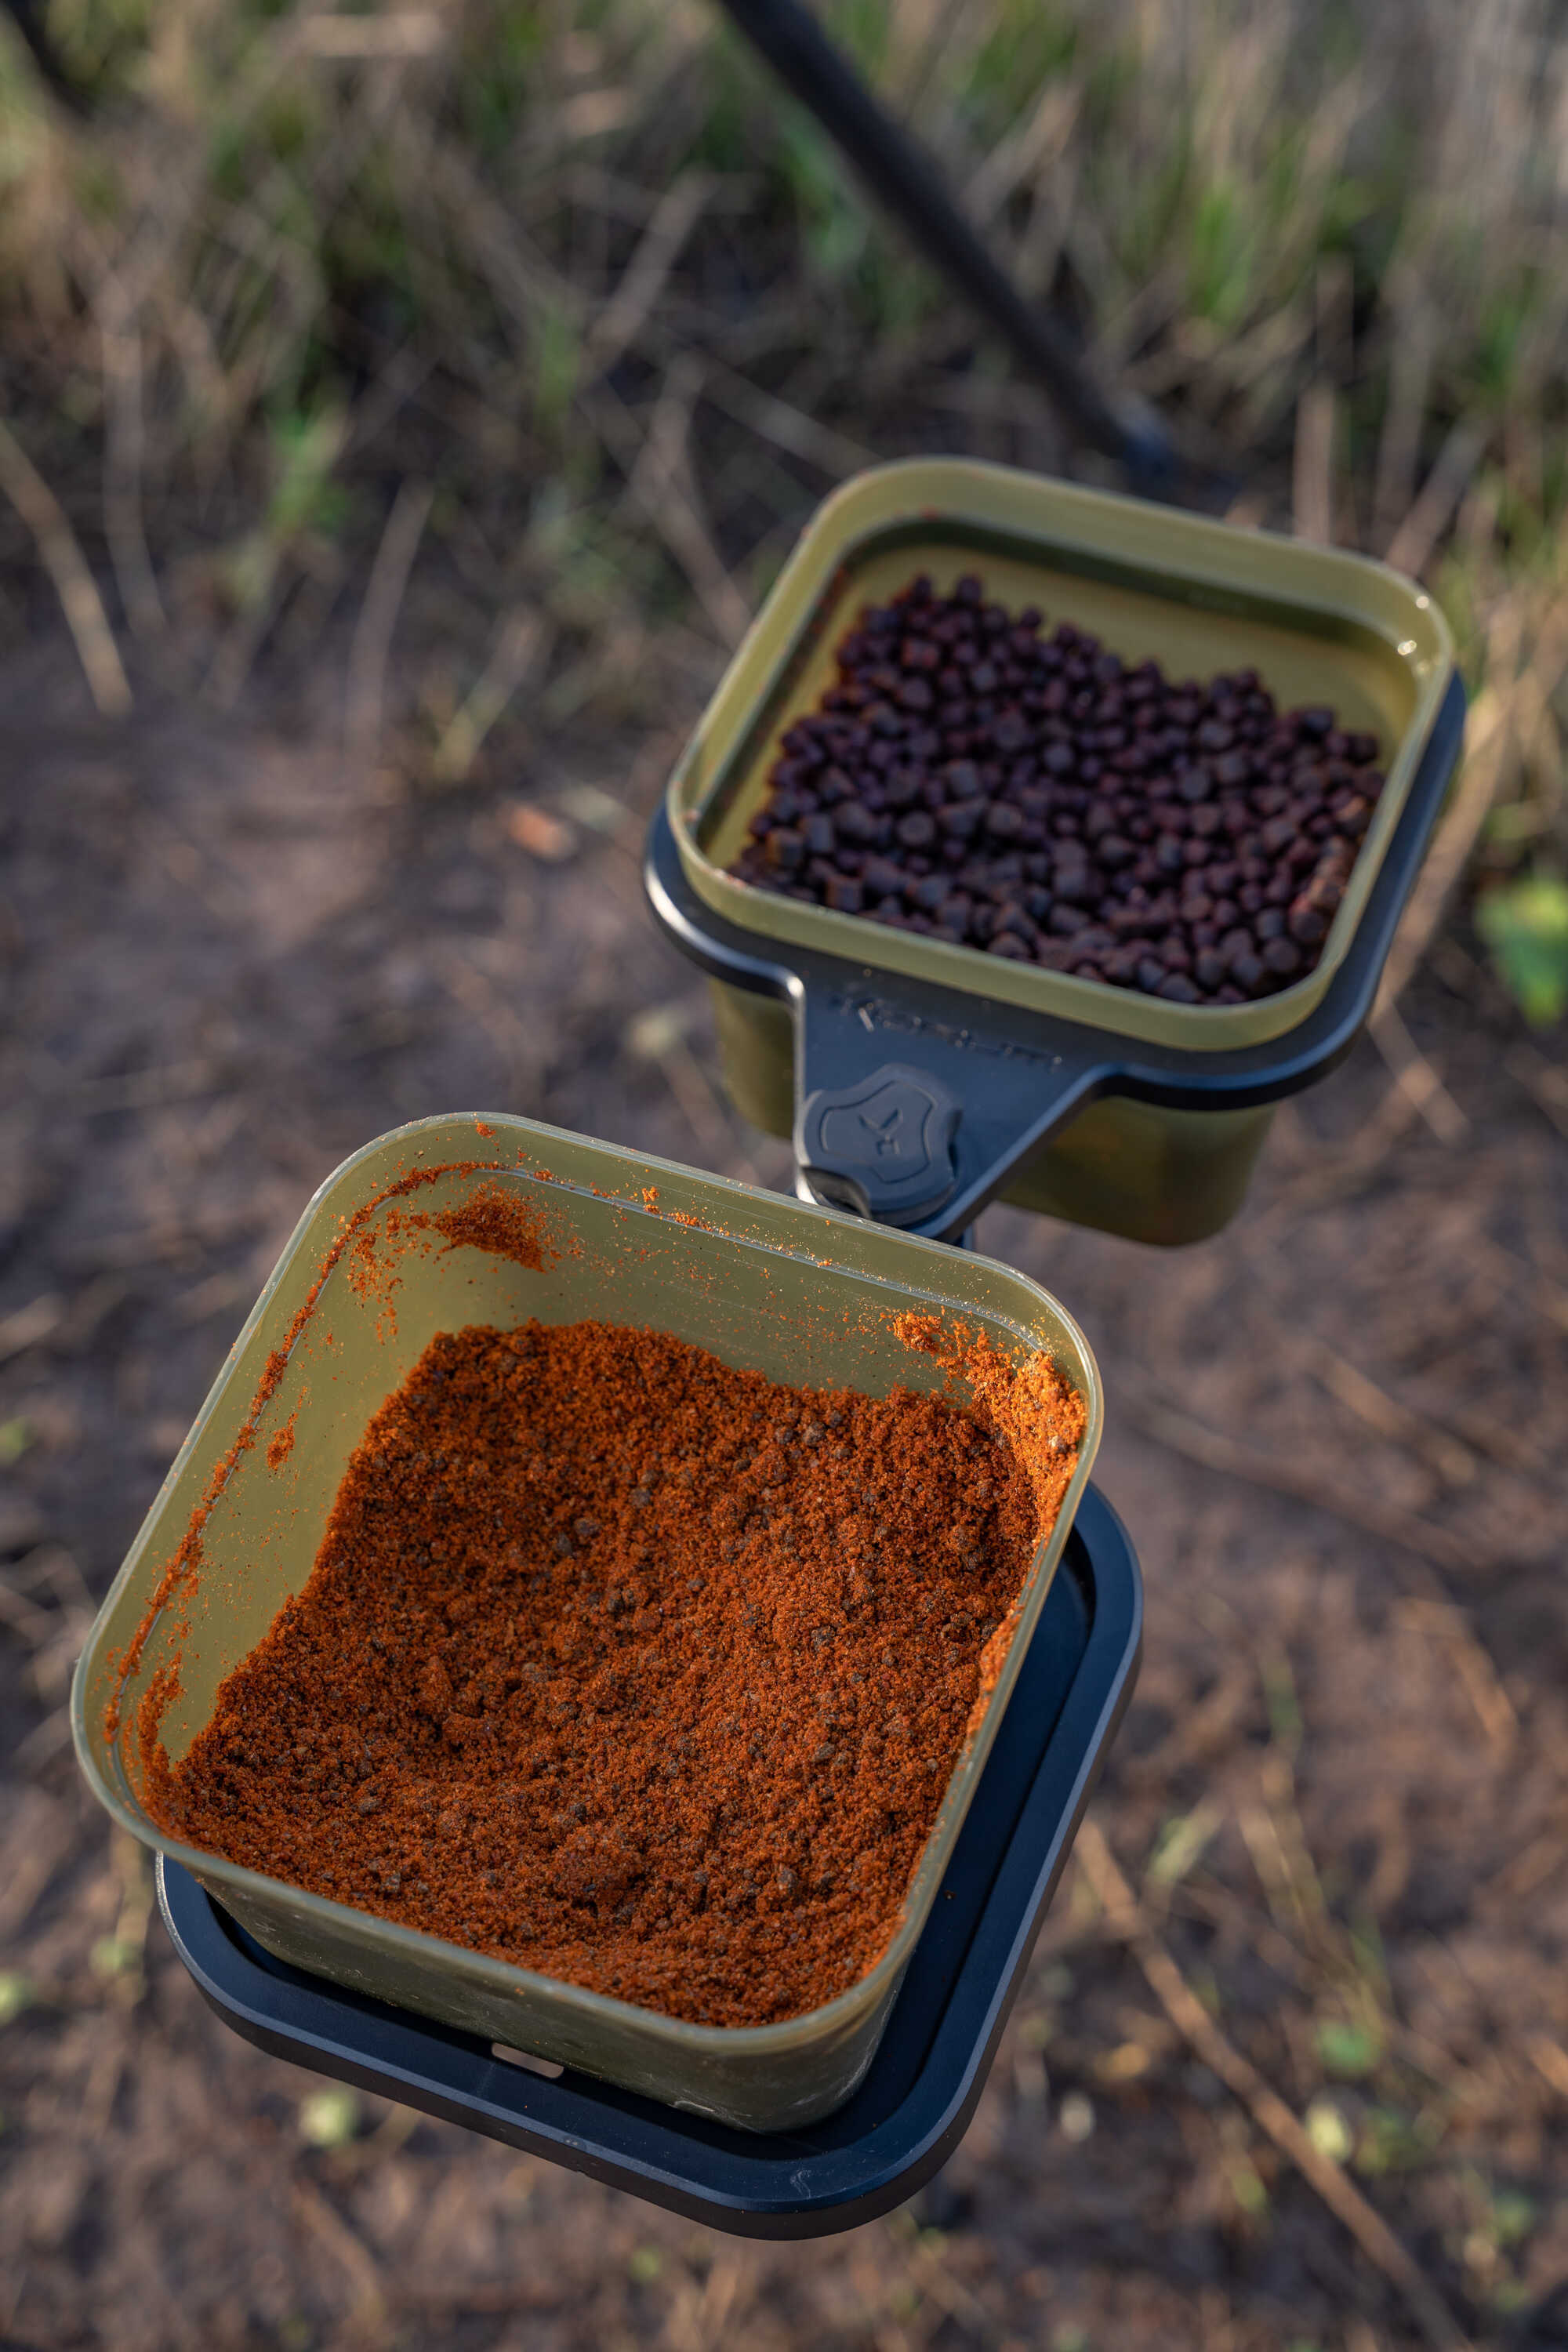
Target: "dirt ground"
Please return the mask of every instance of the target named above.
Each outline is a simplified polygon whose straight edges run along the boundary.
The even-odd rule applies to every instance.
[[[475,2352],[614,2347],[1046,2347],[1046,2352],[1382,2352],[1425,2343],[1568,2346],[1568,1607],[1562,1575],[1568,1363],[1568,1059],[1562,1036],[1531,1044],[1476,963],[1457,916],[1404,1008],[1444,1087],[1419,1112],[1372,1047],[1277,1123],[1247,1212],[1218,1240],[1175,1256],[992,1211],[980,1244],[1047,1281],[1086,1324],[1110,1396],[1100,1479],[1140,1547],[1150,1601],[1143,1678],[972,2130],[938,2182],[890,2220],[799,2249],[743,2244],[374,2100],[321,2105],[318,2079],[248,2050],[207,2015],[150,1911],[150,1874],[78,1787],[64,1706],[80,1635],[273,1258],[315,1183],[372,1134],[434,1110],[508,1108],[776,1185],[784,1154],[740,1129],[715,1091],[703,991],[643,912],[637,847],[697,688],[672,688],[668,729],[628,748],[578,726],[515,776],[437,798],[339,756],[331,676],[255,688],[238,720],[206,719],[153,687],[124,727],[93,719],[63,644],[0,668],[5,762],[0,882],[0,1548],[7,1762],[0,1822],[0,2343],[12,2347],[443,2347]],[[515,793],[564,815],[574,854],[542,864],[507,829]],[[1274,2098],[1302,2117],[1338,2213],[1268,2134]]]

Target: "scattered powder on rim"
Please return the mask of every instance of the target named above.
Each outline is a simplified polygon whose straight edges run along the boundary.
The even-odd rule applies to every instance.
[[[458,1207],[431,1215],[407,1214],[399,1223],[440,1234],[449,1249],[466,1245],[511,1260],[531,1271],[541,1272],[556,1254],[545,1245],[537,1209],[527,1197],[493,1182],[479,1186]]]

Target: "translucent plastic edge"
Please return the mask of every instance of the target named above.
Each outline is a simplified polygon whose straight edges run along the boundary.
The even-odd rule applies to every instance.
[[[314,1192],[218,1374],[94,1619],[73,1675],[69,1718],[78,1764],[94,1795],[121,1828],[204,1881],[216,1880],[272,1908],[279,1895],[339,1934],[348,1926],[359,1940],[491,1992],[559,2008],[693,2057],[761,2058],[852,2029],[891,1993],[924,1925],[1036,1628],[1098,1450],[1104,1415],[1098,1364],[1076,1319],[1040,1284],[998,1261],[964,1252],[963,1270],[993,1273],[1055,1318],[1079,1359],[1067,1371],[1087,1411],[1084,1440],[1058,1517],[1024,1580],[1018,1624],[982,1720],[966,1740],[909,1885],[900,1925],[873,1968],[833,2000],[792,2019],[763,2026],[712,2027],[686,2021],[494,1958],[257,1872],[167,1835],[102,1769],[87,1718],[89,1694],[101,1671],[103,1644],[115,1605],[134,1579],[174,1500],[187,1462],[237,1381],[244,1358],[290,1267],[328,1210],[363,1205],[336,1199],[366,1162],[416,1139],[473,1137],[475,1126],[594,1153],[622,1168],[660,1174],[743,1203],[764,1202],[806,1231],[877,1236],[873,1246],[935,1266],[952,1263],[951,1247],[630,1150],[508,1113],[439,1114],[388,1131],[344,1160]],[[1012,1314],[960,1298],[938,1281],[930,1287],[888,1280],[908,1303],[939,1306],[954,1315],[984,1313],[1037,1352],[1042,1345]],[[885,1277],[825,1255],[754,1237],[749,1244],[873,1283]],[[516,1163],[474,1173],[512,1175],[569,1192],[588,1188]],[[640,1201],[614,1193],[607,1198],[631,1213],[654,1215]],[[744,1245],[749,1238],[716,1229],[721,1237]]]

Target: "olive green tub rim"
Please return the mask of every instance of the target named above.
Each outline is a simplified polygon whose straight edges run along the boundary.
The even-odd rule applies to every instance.
[[[1076,1319],[1045,1288],[1009,1267],[944,1245],[507,1113],[437,1114],[376,1138],[346,1159],[314,1192],[226,1359],[96,1615],[73,1676],[69,1717],[78,1763],[90,1789],[120,1828],[182,1864],[215,1893],[226,1887],[265,1906],[285,1896],[293,1911],[337,1928],[357,1925],[370,1956],[380,1944],[416,1963],[461,1959],[463,1975],[489,1994],[564,2001],[583,2022],[637,2031],[675,2055],[735,2063],[778,2057],[842,2039],[879,2010],[879,2033],[962,1826],[962,1811],[935,1849],[954,1785],[965,1775],[965,1803],[979,1778],[1092,1467],[1103,1422],[1103,1393],[1093,1354]],[[917,1279],[889,1283],[908,1295],[898,1302],[984,1316],[1038,1351],[1012,1314],[952,1294],[985,1276],[1000,1277],[1066,1345],[1047,1350],[1084,1402],[1087,1424],[1078,1463],[1055,1525],[1030,1570],[1032,1622],[1015,1638],[978,1733],[967,1741],[910,1885],[902,1921],[874,1967],[833,2000],[798,2017],[763,2026],[713,2027],[678,2019],[459,1946],[238,1865],[163,1832],[141,1807],[102,1727],[106,1633],[118,1607],[149,1570],[148,1556],[201,1439],[227,1408],[237,1432],[249,1409],[258,1343],[279,1288],[305,1250],[321,1246],[323,1219],[360,1205],[361,1181],[377,1164],[447,1166],[472,1155],[476,1128],[537,1151],[537,1161],[474,1167],[475,1181],[508,1175],[549,1188],[547,1199],[574,1196],[669,1221],[668,1209],[647,1212],[638,1194],[651,1181],[664,1199],[724,1204],[730,1221],[704,1225],[742,1245],[759,1245],[823,1270],[888,1281],[877,1267],[904,1263]],[[628,1180],[626,1192],[562,1177],[549,1166],[578,1153],[618,1165]],[[799,1234],[795,1248],[770,1237],[770,1228]]]

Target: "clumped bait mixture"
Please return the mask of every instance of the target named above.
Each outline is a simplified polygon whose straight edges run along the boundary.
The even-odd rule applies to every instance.
[[[942,597],[923,575],[885,606],[868,606],[837,649],[837,677],[816,710],[787,730],[749,842],[731,869],[740,880],[887,926],[1190,1005],[1237,1005],[1288,988],[1316,965],[1384,782],[1375,735],[1344,730],[1327,706],[1281,712],[1254,670],[1173,682],[1152,659],[1132,667],[1066,620],[1046,637],[1037,609],[1011,614],[968,574]]]
[[[591,1322],[440,1335],[375,1417],[350,1464],[310,1581],[222,1687],[212,1721],[177,1765],[155,1740],[145,1752],[149,1807],[165,1830],[258,1871],[549,1974],[684,2019],[725,2025],[764,2023],[811,2011],[860,1979],[887,1947],[973,1712],[1001,1669],[1018,1591],[1070,1480],[1084,1427],[1083,1405],[1042,1357],[1016,1368],[976,1340],[948,1364],[973,1391],[973,1407],[902,1391],[886,1399],[784,1387],[667,1336]],[[952,1349],[934,1322],[906,1318],[900,1336],[939,1358]]]

